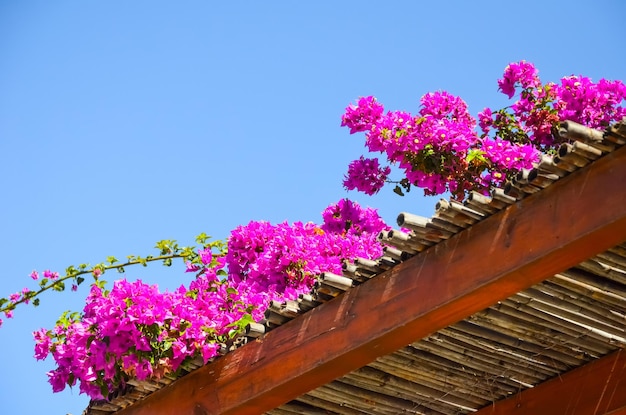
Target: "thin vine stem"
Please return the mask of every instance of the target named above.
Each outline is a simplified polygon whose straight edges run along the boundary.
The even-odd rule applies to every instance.
[[[105,263],[96,264],[92,267],[82,263],[77,269],[74,265],[68,267],[64,275],[53,279],[48,277],[43,279],[39,282],[40,289],[31,291],[22,291],[20,298],[15,300],[0,297],[0,313],[10,313],[20,304],[27,304],[32,301],[35,306],[39,305],[39,296],[43,293],[50,290],[59,291],[64,291],[66,281],[72,281],[77,286],[85,281],[84,275],[92,274],[95,283],[104,282],[98,278],[107,271],[116,270],[120,273],[125,273],[125,267],[140,265],[145,267],[151,262],[162,261],[164,266],[170,266],[173,260],[178,258],[192,262],[197,262],[199,255],[195,252],[196,247],[179,247],[174,240],[165,240],[157,243],[156,248],[160,249],[160,254],[156,256],[151,255],[144,257],[131,255],[126,262],[121,263],[114,257],[108,257]],[[196,239],[201,245],[201,249],[211,249],[216,248],[221,252],[212,254],[217,258],[225,255],[221,241],[206,242],[209,237],[205,234],[201,234]]]

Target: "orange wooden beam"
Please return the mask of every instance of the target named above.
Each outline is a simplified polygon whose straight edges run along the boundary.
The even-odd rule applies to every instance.
[[[613,415],[626,413],[626,351],[620,350],[605,357],[569,372],[535,387],[493,404],[478,411],[473,415],[604,415],[609,414]]]
[[[361,285],[272,331],[261,338],[195,371],[122,411],[118,415],[193,414],[260,414],[400,348],[435,331],[439,330],[626,240],[626,192],[623,187],[626,176],[626,148],[622,148],[529,197]]]

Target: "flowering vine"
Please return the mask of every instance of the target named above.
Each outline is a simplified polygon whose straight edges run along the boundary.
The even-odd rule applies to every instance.
[[[295,299],[300,294],[310,292],[317,276],[323,272],[341,273],[342,260],[362,257],[372,259],[382,255],[382,248],[377,239],[379,232],[387,227],[374,209],[364,208],[346,199],[330,206],[323,212],[323,223],[282,223],[275,225],[261,221],[253,221],[232,231],[227,243],[206,241],[206,236],[201,237],[202,247],[192,252],[190,248],[180,249],[171,240],[161,244],[162,249],[185,260],[187,272],[195,273],[196,277],[187,287],[183,285],[174,291],[160,292],[157,286],[138,281],[117,280],[109,291],[100,278],[92,284],[82,313],[64,313],[52,330],[42,329],[34,332],[36,359],[44,359],[51,354],[57,367],[48,374],[54,393],[78,384],[79,390],[94,399],[105,399],[111,391],[121,388],[130,380],[157,379],[179,370],[186,361],[200,359],[205,363],[230,348],[249,323],[262,320],[270,301]],[[93,267],[98,275],[101,268],[112,268],[112,264],[105,266]]]
[[[387,183],[396,183],[394,191],[401,195],[415,186],[422,188],[427,196],[448,192],[461,201],[472,190],[487,192],[490,188],[499,186],[519,170],[531,168],[541,153],[551,151],[561,144],[552,132],[559,122],[569,120],[594,128],[604,128],[612,122],[621,120],[626,114],[626,109],[621,105],[626,96],[626,86],[620,81],[608,81],[603,79],[596,83],[583,76],[570,76],[562,78],[559,84],[541,82],[535,67],[530,62],[521,61],[507,66],[498,84],[500,91],[511,99],[518,95],[517,99],[511,106],[495,111],[487,107],[478,114],[478,120],[470,115],[466,104],[462,99],[445,92],[428,93],[421,98],[418,114],[414,115],[401,111],[388,111],[373,97],[364,97],[346,108],[341,125],[350,128],[350,133],[365,132],[365,146],[370,152],[384,154],[389,165],[398,166],[404,173],[400,181],[392,182],[388,177],[391,171],[389,166],[381,166],[377,158],[361,158],[351,163],[343,183],[347,190],[355,189],[371,195],[377,192]]]

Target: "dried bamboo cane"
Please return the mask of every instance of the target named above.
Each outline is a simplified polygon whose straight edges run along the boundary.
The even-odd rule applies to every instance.
[[[494,199],[489,196],[487,196],[473,190],[468,196],[466,203],[473,209],[481,212],[486,216],[490,215],[499,211],[502,206],[498,207],[499,203],[494,203]]]
[[[349,289],[353,286],[353,281],[349,278],[348,278],[331,273],[326,272],[319,275],[321,276],[319,281],[325,284],[340,290],[345,291]]]
[[[545,188],[549,186],[559,179],[560,177],[559,175],[552,173],[543,172],[537,169],[533,169],[538,173],[535,179],[533,179],[532,184],[533,185],[540,188]]]
[[[500,343],[489,341],[490,340],[475,337],[454,329],[452,326],[437,333],[440,337],[439,340],[454,344],[459,347],[465,348],[485,356],[481,358],[494,361],[496,366],[501,362],[515,369],[512,371],[522,373],[528,376],[540,379],[553,376],[559,374],[559,368],[554,367],[551,360],[537,355],[517,350],[502,348]],[[568,369],[565,366],[562,371]]]
[[[572,156],[570,157],[569,155],[564,158],[559,156],[554,156],[554,162],[558,167],[571,173],[582,167],[586,166],[590,162],[585,159],[579,158]]]
[[[500,343],[504,346],[513,347],[528,352],[549,357],[556,362],[561,362],[567,365],[573,366],[577,366],[581,364],[581,359],[572,356],[554,349],[555,345],[550,343],[551,348],[546,348],[546,344],[537,344],[530,338],[522,332],[518,332],[506,334],[507,330],[502,327],[497,327],[482,320],[480,325],[473,322],[462,321],[455,324],[454,328],[469,334],[490,339]]]
[[[398,214],[397,221],[398,226],[413,230],[416,234],[425,239],[434,242],[438,242],[443,239],[447,239],[454,234],[452,232],[447,230],[444,225],[436,226],[438,225],[433,224],[431,219],[426,218],[408,213],[405,212]]]
[[[384,255],[378,259],[377,262],[380,267],[385,271],[392,268],[399,263],[403,261],[397,260],[389,256],[385,255]]]
[[[371,367],[365,367],[353,373],[357,376],[371,379],[379,383],[388,385],[393,390],[401,390],[408,394],[417,393],[430,399],[435,400],[458,407],[473,408],[484,404],[484,400],[471,395],[458,393],[455,387],[448,385],[442,388],[434,388],[424,385],[419,382],[414,382],[406,380],[400,377],[393,376],[385,371],[378,370]]]
[[[514,359],[507,360],[509,349],[502,345],[491,343],[492,349],[491,354],[487,352],[469,344],[442,334],[435,334],[413,346],[439,354],[443,356],[449,356],[455,359],[465,359],[462,361],[481,368],[492,376],[508,377],[522,383],[527,387],[536,383],[546,378],[546,375],[535,370],[528,368],[528,362],[521,359],[514,363]],[[448,334],[456,335],[454,331],[449,331]],[[477,344],[487,345],[487,342],[478,343],[477,338]],[[497,355],[493,353],[493,350],[497,351]]]
[[[348,407],[319,398],[314,397],[308,394],[304,394],[297,398],[297,402],[298,401],[329,411],[331,411],[326,414],[351,415],[360,415],[363,413],[356,410]]]
[[[284,411],[288,411],[288,414],[303,415],[328,415],[328,412],[326,410],[319,408],[306,404],[295,401],[292,401],[282,405],[277,409]]]
[[[557,127],[559,136],[567,139],[574,140],[578,140],[586,142],[603,142],[603,132],[582,125],[578,123],[571,121],[564,121]]]
[[[565,304],[569,304],[570,311],[580,310],[580,313],[589,317],[598,319],[612,325],[621,326],[626,323],[622,315],[618,314],[614,308],[607,307],[601,302],[589,299],[581,296],[574,292],[562,288],[557,285],[552,285],[548,281],[533,288],[545,295],[557,299]]]
[[[552,335],[557,340],[563,344],[572,347],[573,353],[585,354],[596,357],[608,353],[612,348],[606,343],[606,339],[589,331],[582,332],[579,326],[563,320],[557,317],[532,308],[520,303],[516,303],[510,300],[506,300],[492,307],[492,308],[506,315],[533,323],[535,323],[540,327],[544,327],[543,331],[548,335]]]
[[[564,143],[559,147],[558,151],[559,159],[565,161],[578,167],[583,167],[590,163],[593,159],[589,158],[587,153],[581,151],[577,151],[573,145],[568,143]]]
[[[381,238],[383,242],[391,245],[397,247],[397,248],[414,254],[422,251],[433,243],[427,241],[421,240],[417,240],[413,238],[409,234],[399,230],[394,229],[381,234]]]
[[[414,255],[418,252],[414,249],[409,247],[406,242],[399,240],[397,237],[393,239],[390,236],[390,232],[393,237],[394,232],[388,231],[381,231],[378,236],[378,240],[385,246],[391,247],[403,252]]]
[[[395,400],[401,400],[404,414],[408,409],[405,408],[410,407],[414,413],[425,413],[423,412],[451,415],[459,412],[459,405],[453,405],[448,402],[443,402],[424,394],[420,393],[417,389],[413,391],[407,391],[400,388],[391,388],[374,380],[367,377],[360,376],[357,372],[354,372],[340,379],[341,383],[347,386],[351,386],[360,390],[378,400],[378,402],[383,402],[389,406],[393,406]],[[466,410],[475,410],[475,408],[469,407],[462,407]]]
[[[245,335],[252,338],[256,338],[261,337],[264,333],[265,335],[265,326],[262,324],[253,322],[253,323],[248,324],[245,329]]]
[[[408,380],[416,382],[421,382],[436,388],[447,387],[452,387],[463,395],[472,395],[491,402],[495,397],[508,395],[516,390],[509,385],[501,385],[497,380],[493,382],[481,374],[471,373],[467,370],[448,366],[438,361],[434,363],[425,359],[416,357],[413,353],[409,353],[410,357],[396,353],[381,357],[368,365]],[[440,356],[438,359],[445,361]]]
[[[584,261],[577,265],[576,269],[577,268],[587,271],[598,276],[614,282],[620,285],[626,285],[626,276],[623,271],[617,267],[613,267],[608,264],[603,263],[592,259]]]
[[[353,263],[349,263],[347,260],[342,263],[342,272],[343,276],[351,279],[357,282],[363,282],[371,278],[377,274],[376,272],[360,267]]]
[[[307,311],[312,309],[316,307],[322,303],[318,301],[310,294],[300,294],[297,301],[298,301],[300,309],[304,310],[302,311]]]
[[[425,388],[437,391],[456,397],[463,398],[475,404],[473,405],[481,406],[489,402],[490,400],[482,398],[480,394],[489,395],[489,393],[481,389],[479,393],[474,392],[475,383],[469,387],[466,385],[458,385],[451,382],[447,382],[445,378],[437,379],[416,367],[406,371],[406,367],[398,367],[398,365],[387,362],[377,361],[367,366],[393,377],[410,383],[417,384]]]
[[[609,316],[608,314],[602,312],[597,308],[584,307],[578,302],[548,294],[544,292],[540,289],[541,287],[530,288],[517,294],[520,297],[543,303],[591,321],[592,320],[608,327],[611,326]]]
[[[618,145],[622,145],[626,144],[626,117],[621,121],[608,128],[604,136],[605,139]]]
[[[610,325],[603,322],[569,310],[567,305],[557,301],[548,301],[541,297],[525,293],[521,293],[512,297],[516,300],[522,302],[526,300],[530,306],[536,308],[545,312],[560,316],[564,320],[569,321],[579,325],[583,328],[604,335],[609,339],[623,343],[626,343],[626,334],[623,327],[619,328]]]
[[[399,350],[395,353],[411,358],[423,359],[429,362],[434,363],[451,371],[463,372],[467,372],[473,375],[477,378],[490,379],[495,382],[498,382],[498,387],[514,392],[520,389],[520,383],[509,378],[500,376],[494,377],[492,370],[493,368],[474,361],[462,355],[451,353],[439,353],[430,351],[428,345],[422,342],[417,342],[408,347]]]
[[[380,273],[385,270],[383,270],[376,261],[365,258],[358,257],[354,259],[354,264],[359,271],[367,271],[376,274]]]
[[[266,308],[264,315],[266,323],[268,323],[275,326],[279,326],[291,320],[291,318],[284,316],[280,314],[276,311],[269,308],[267,310]],[[273,328],[270,326],[268,326],[268,328]]]
[[[361,397],[346,393],[331,387],[330,388],[330,383],[308,392],[308,395],[331,402],[359,411],[360,413],[374,415],[392,415],[391,408],[380,405],[374,401],[366,401]]]
[[[417,394],[423,396],[429,400],[439,401],[466,410],[472,410],[484,403],[483,399],[476,399],[472,396],[456,394],[454,386],[441,389],[437,389],[426,386],[417,382],[412,382],[392,375],[386,372],[366,366],[347,375],[346,378],[367,379],[373,381],[377,384],[385,387],[390,393],[401,392],[412,400],[411,395]]]
[[[389,413],[394,415],[400,412],[407,411],[415,411],[416,407],[415,402],[403,399],[396,398],[377,392],[354,386],[342,381],[334,381],[327,385],[331,389],[363,399],[367,401],[376,402],[376,406],[383,410],[390,411]],[[430,412],[423,412],[433,414],[435,413],[440,414],[443,412]]]
[[[626,256],[624,256],[624,253],[614,248],[606,251],[597,255],[595,258],[597,258],[603,262],[605,262],[615,267],[620,268],[626,273]]]
[[[578,265],[563,272],[562,274],[580,281],[597,287],[608,293],[610,293],[617,298],[626,299],[626,287],[622,284],[616,281],[604,270],[600,267],[594,268],[591,273],[589,269],[583,268],[582,265],[588,265],[587,261]],[[599,275],[592,273],[595,272],[600,272],[604,275]]]
[[[449,221],[445,218],[441,218],[436,213],[431,219],[430,226],[444,231],[450,232],[451,234],[455,234],[468,227],[470,225],[463,223],[453,223]]]
[[[539,163],[538,163],[536,167],[540,173],[542,172],[548,174],[554,174],[560,177],[566,176],[569,172],[568,170],[564,170],[563,168],[558,166],[554,161],[554,158],[551,156],[543,154],[545,155],[541,155],[541,159]]]
[[[515,203],[517,200],[513,197],[509,196],[505,194],[503,189],[499,188],[497,188],[493,190],[492,195],[493,199],[503,203],[505,205],[509,205]]]
[[[580,296],[581,301],[600,307],[608,313],[612,314],[615,319],[626,321],[626,299],[614,294],[605,292],[597,288],[567,277],[560,273],[549,281],[551,288],[561,292],[574,293]]]

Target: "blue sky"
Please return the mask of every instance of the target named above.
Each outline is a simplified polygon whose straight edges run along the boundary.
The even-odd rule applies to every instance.
[[[344,190],[340,184],[349,162],[363,153],[363,136],[352,136],[338,124],[344,107],[360,96],[374,95],[390,109],[416,110],[419,98],[429,91],[446,90],[465,99],[474,115],[485,106],[498,107],[506,104],[495,83],[507,63],[524,59],[536,63],[544,82],[579,73],[594,78],[625,79],[626,63],[623,53],[626,29],[618,18],[626,12],[622,1],[531,1],[506,4],[500,1],[455,2],[365,1],[270,2],[56,1],[0,1],[0,180],[3,198],[0,208],[0,248],[3,253],[0,297],[33,285],[28,276],[33,269],[62,271],[70,264],[102,262],[107,256],[147,255],[159,239],[175,239],[188,246],[200,231],[224,239],[232,228],[253,220],[319,222],[321,210],[345,196],[377,209],[389,223],[403,210],[430,217],[438,198],[426,198],[416,191],[401,199],[386,188],[373,198]],[[88,401],[75,390],[53,395],[45,375],[53,363],[34,361],[31,331],[52,326],[63,310],[81,310],[86,286],[77,292],[45,295],[39,308],[21,308],[0,329],[0,407],[5,414],[80,414]],[[127,278],[139,278],[172,288],[189,281],[179,264],[167,270],[159,266],[127,271]]]

